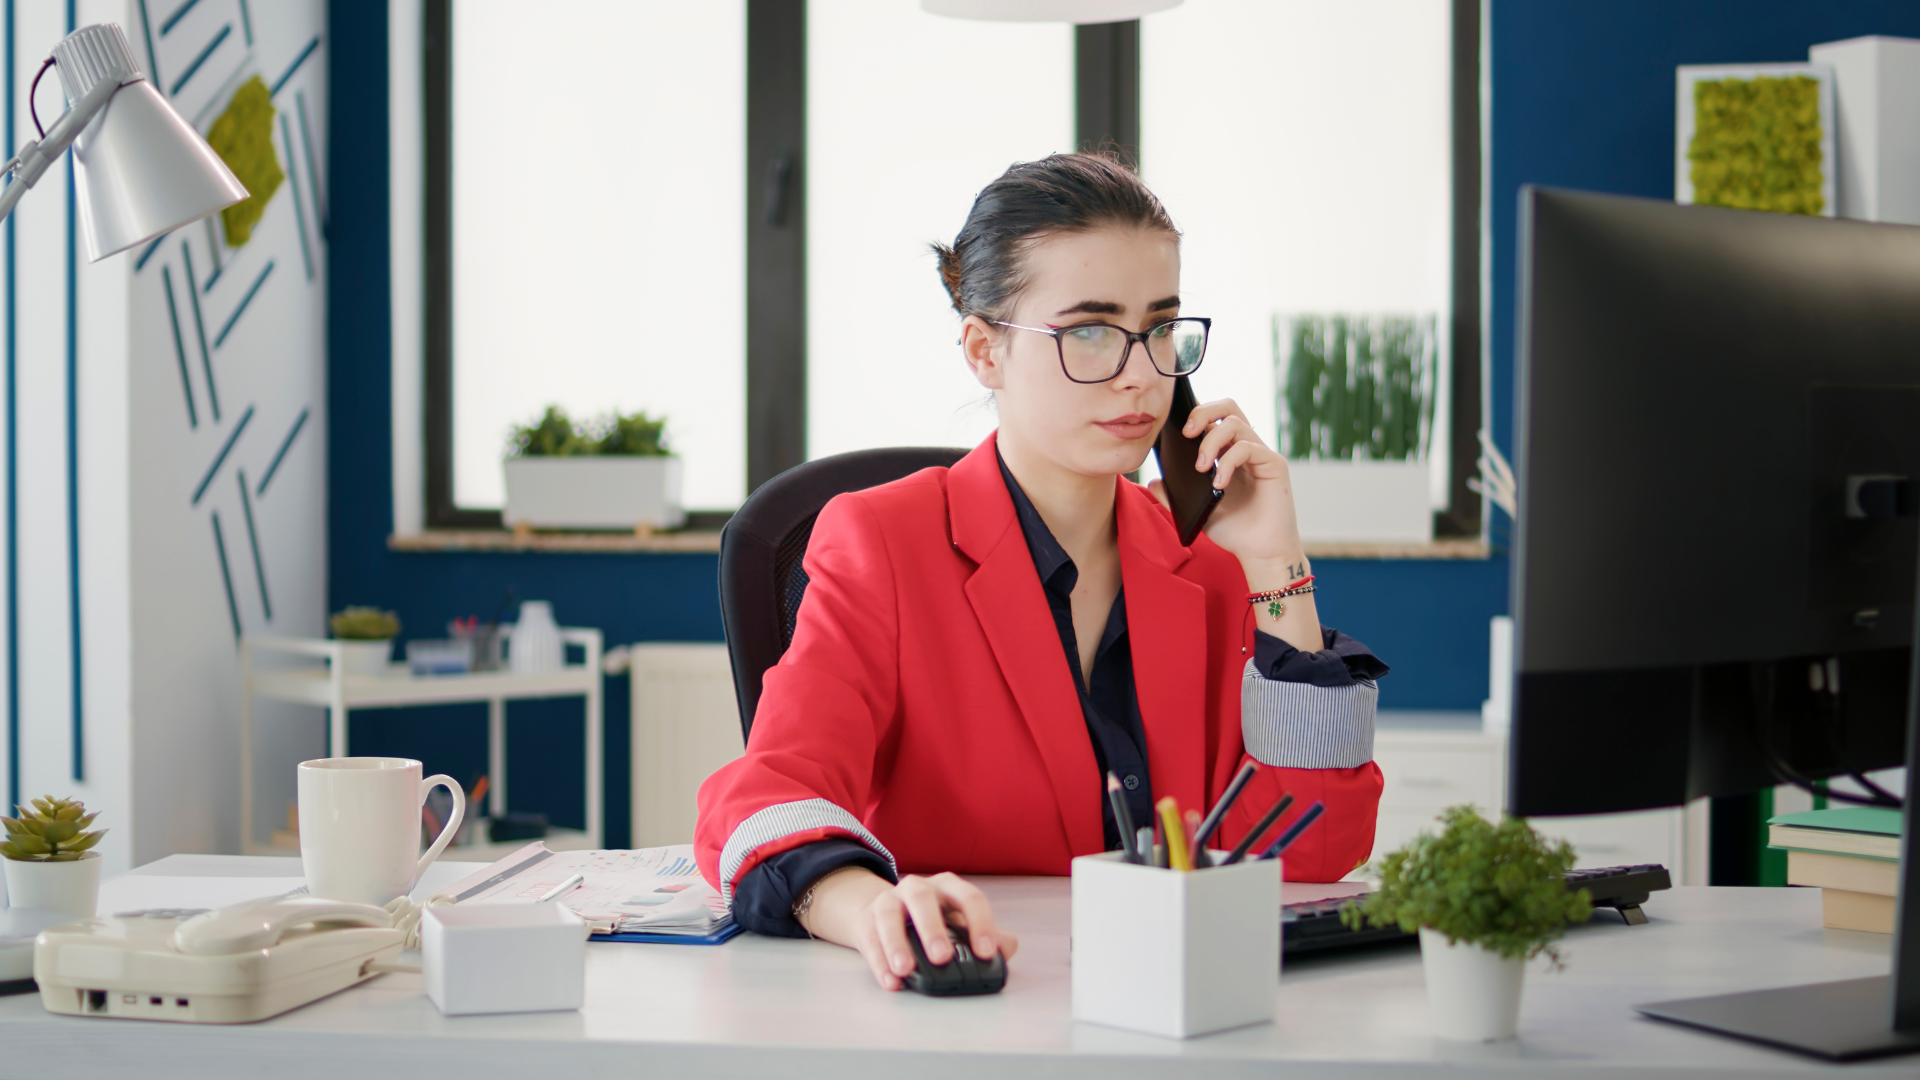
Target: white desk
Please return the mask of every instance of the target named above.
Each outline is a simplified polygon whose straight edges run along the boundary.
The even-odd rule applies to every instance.
[[[1022,937],[1008,988],[1001,996],[945,1000],[880,992],[855,953],[819,943],[743,936],[719,948],[590,944],[586,1007],[575,1013],[445,1018],[421,995],[418,975],[389,975],[263,1024],[226,1028],[50,1016],[32,995],[0,998],[0,1075],[202,1080],[225,1076],[514,1078],[589,1077],[790,1080],[812,1077],[969,1078],[1311,1077],[1528,1076],[1551,1071],[1598,1078],[1650,1075],[1723,1078],[1823,1074],[1920,1077],[1920,1057],[1837,1067],[1636,1017],[1631,1005],[1676,997],[1885,973],[1889,938],[1821,928],[1815,890],[1683,888],[1654,896],[1646,926],[1626,927],[1607,914],[1569,934],[1570,968],[1557,976],[1530,971],[1518,1042],[1486,1046],[1441,1043],[1429,1038],[1418,952],[1404,949],[1295,963],[1283,975],[1276,1022],[1179,1043],[1070,1021],[1066,879],[982,879],[1002,919]],[[297,874],[295,860],[175,857],[144,869],[151,873],[209,873],[208,865],[267,876]],[[435,872],[451,879],[472,868],[443,863]]]

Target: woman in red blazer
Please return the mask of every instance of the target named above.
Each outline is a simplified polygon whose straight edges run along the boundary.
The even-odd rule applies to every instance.
[[[750,930],[819,937],[861,950],[881,985],[894,990],[914,968],[904,929],[910,918],[935,964],[952,956],[942,923],[965,927],[977,954],[1013,953],[1018,943],[962,873],[1066,875],[1072,858],[1119,846],[1104,779],[1113,775],[1136,823],[1148,824],[1154,799],[1172,795],[1184,809],[1210,807],[1245,761],[1263,764],[1219,831],[1215,845],[1232,845],[1285,791],[1327,812],[1285,855],[1290,880],[1336,881],[1370,854],[1381,779],[1370,750],[1379,663],[1359,644],[1319,625],[1312,593],[1250,603],[1249,595],[1284,589],[1308,576],[1284,458],[1262,443],[1233,401],[1200,405],[1186,425],[1224,494],[1202,537],[1183,547],[1161,502],[1123,475],[1140,467],[1169,411],[1174,380],[1204,355],[1206,326],[1179,319],[1179,236],[1159,203],[1131,171],[1099,155],[1061,155],[1014,167],[982,192],[953,248],[938,247],[943,279],[961,316],[964,360],[995,399],[1001,427],[957,465],[833,499],[818,516],[803,564],[810,580],[789,651],[767,673],[747,752],[702,785],[696,845],[700,866]]]

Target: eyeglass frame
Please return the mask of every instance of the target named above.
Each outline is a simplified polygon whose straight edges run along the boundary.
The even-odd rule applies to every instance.
[[[1112,381],[1124,372],[1135,343],[1139,343],[1156,373],[1164,377],[1176,378],[1196,372],[1201,363],[1196,362],[1193,369],[1182,373],[1170,373],[1160,370],[1146,341],[1149,334],[1162,327],[1180,321],[1199,322],[1203,327],[1202,363],[1206,352],[1206,343],[1210,341],[1211,317],[1180,316],[1156,323],[1141,332],[1131,332],[1107,322],[1092,321],[1054,328],[1037,328],[994,319],[993,324],[1047,335],[1055,339],[1056,352],[1064,376],[1079,385],[1095,385]],[[1112,329],[1123,334],[1127,340],[1118,364],[1111,375],[1096,380],[1081,380],[1074,377],[1068,370],[1064,355],[1063,333],[1094,326]]]

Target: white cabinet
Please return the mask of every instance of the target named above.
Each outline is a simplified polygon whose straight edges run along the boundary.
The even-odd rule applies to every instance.
[[[1375,758],[1385,778],[1371,861],[1376,861],[1423,831],[1438,831],[1437,816],[1448,807],[1470,803],[1491,817],[1505,808],[1506,744],[1504,738],[1481,732],[1473,715],[1437,714],[1429,719],[1416,714],[1384,713],[1375,737]],[[1678,808],[1630,813],[1530,819],[1543,835],[1569,840],[1575,846],[1580,867],[1660,863],[1678,875],[1683,863],[1686,839],[1684,812]]]

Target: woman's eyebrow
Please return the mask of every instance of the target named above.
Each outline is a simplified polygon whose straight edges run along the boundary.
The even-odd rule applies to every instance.
[[[1119,315],[1124,314],[1125,306],[1113,301],[1084,300],[1076,304],[1058,311],[1056,315],[1080,313]]]
[[[1158,301],[1148,306],[1148,312],[1177,308],[1181,306],[1181,299],[1177,294]]]

